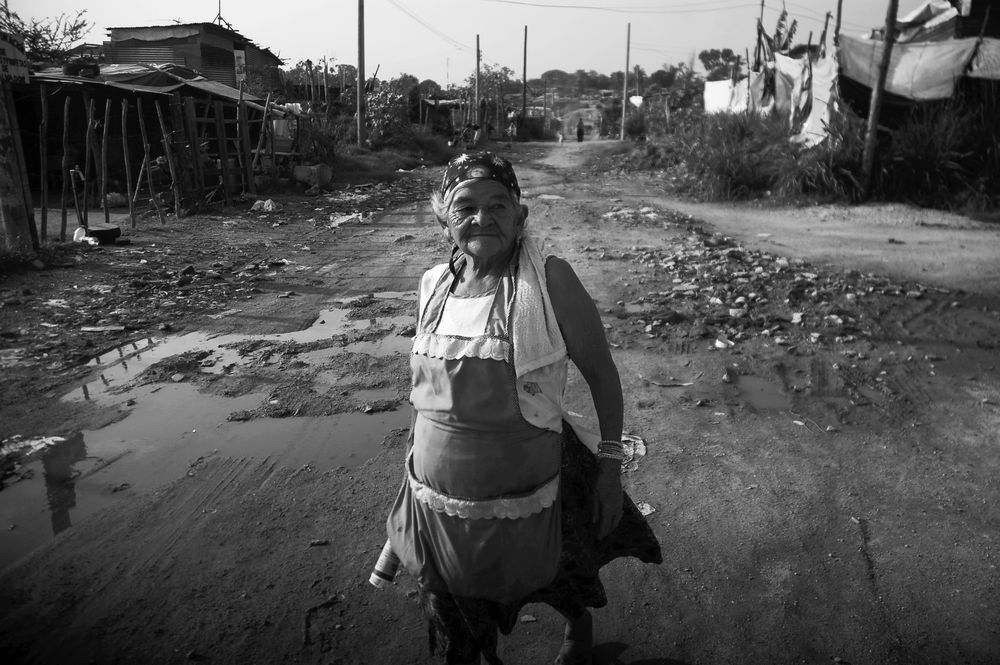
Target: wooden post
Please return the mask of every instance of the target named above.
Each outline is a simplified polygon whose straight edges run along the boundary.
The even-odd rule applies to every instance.
[[[624,142],[625,136],[625,127],[627,104],[627,79],[629,67],[630,51],[630,30],[631,24],[627,23],[627,36],[626,59],[625,67],[623,71],[623,86],[622,109],[620,136],[620,140]]]
[[[834,31],[833,40],[833,44],[837,47],[839,44],[839,40],[841,25],[842,14],[843,0],[838,0]]]
[[[246,164],[244,158],[244,148],[242,138],[242,127],[243,123],[241,109],[244,103],[244,91],[241,84],[235,110],[236,124],[235,151],[241,177],[242,192],[247,192],[246,173]]]
[[[42,241],[47,240],[48,234],[47,224],[48,220],[48,110],[47,87],[45,83],[40,83],[41,117],[39,128],[40,186],[41,209],[40,236]]]
[[[898,0],[889,0],[888,8],[886,17],[883,53],[878,72],[878,77],[872,90],[870,106],[866,128],[866,136],[863,155],[862,172],[863,198],[868,199],[871,194],[873,183],[873,172],[876,146],[877,142],[877,129],[887,75],[891,59],[892,48],[895,38],[895,22],[898,11]]]
[[[100,176],[101,198],[105,221],[106,224],[110,225],[110,212],[108,207],[107,192],[107,159],[110,119],[111,100],[108,97],[106,100],[104,118],[104,125],[102,129],[101,146],[101,171]]]
[[[228,159],[228,152],[226,132],[223,111],[223,106],[220,100],[214,101],[215,119],[218,137],[218,149],[223,181],[222,183],[226,206],[230,206],[232,201],[232,194],[230,188],[230,173]]]
[[[67,226],[67,218],[68,214],[67,203],[69,197],[72,174],[70,173],[69,144],[69,122],[71,103],[71,96],[67,93],[64,100],[63,110],[62,157],[61,165],[62,185],[62,199],[61,214],[60,241],[66,242]]]
[[[476,118],[474,122],[477,124],[479,123],[479,111],[480,89],[481,49],[480,51],[480,35],[476,34],[476,60],[475,79],[474,96],[476,112]]]
[[[244,191],[248,191],[252,195],[256,195],[256,189],[253,176],[252,160],[250,142],[250,138],[247,107],[245,99],[239,105],[237,109],[238,122],[238,126],[240,137],[240,150],[242,157],[242,162],[244,175],[245,187]]]
[[[260,155],[263,150],[265,139],[265,134],[268,122],[270,98],[271,94],[268,92],[265,102],[260,131],[257,144],[257,147],[252,159],[251,168],[251,175],[255,169],[260,159]]]
[[[826,41],[828,28],[830,20],[832,17],[832,13],[828,11],[825,16],[824,22],[824,26],[823,30],[821,34],[820,43],[820,56],[825,58],[826,52]]]
[[[90,167],[92,156],[93,130],[94,104],[93,100],[86,91],[84,91],[85,109],[86,113],[85,150],[85,161],[83,173],[83,198],[82,215],[83,221],[82,225],[85,229],[88,228],[88,212],[89,204],[88,197],[90,174]]]
[[[165,120],[159,100],[154,100],[154,105],[161,131],[161,139],[171,178],[171,183],[174,199],[175,214],[178,219],[182,217],[182,200],[181,189],[170,139],[170,133],[166,124]]]
[[[357,119],[356,123],[357,145],[362,148],[365,140],[366,116],[365,82],[364,39],[364,0],[358,0],[358,56],[357,79]]]
[[[182,201],[190,201],[197,189],[194,184],[196,172],[194,164],[191,163],[193,153],[189,146],[193,143],[188,137],[187,127],[184,116],[182,99],[179,91],[174,91],[171,95],[168,108],[171,119],[171,142],[175,163],[178,173]]]
[[[136,222],[134,208],[132,177],[128,140],[127,125],[129,103],[127,98],[122,98],[121,123],[121,131],[122,145],[124,160],[124,166],[126,177],[126,185],[130,224],[131,228],[136,228]]]
[[[527,87],[526,82],[527,54],[527,41],[528,29],[526,25],[524,27],[523,54],[522,77],[522,126],[527,117],[526,102]]]
[[[30,194],[23,191],[26,180],[23,153],[18,149],[19,137],[16,121],[16,113],[11,85],[9,81],[0,81],[0,247],[12,253],[29,255],[38,247],[37,238],[30,201]]]
[[[140,166],[140,170],[136,179],[132,201],[133,207],[138,199],[140,193],[142,180],[143,180],[147,166],[147,161],[144,156]]]
[[[196,181],[195,189],[198,193],[199,200],[203,198],[205,181],[205,176],[203,166],[203,158],[201,150],[201,144],[194,101],[193,97],[184,97],[183,102],[184,121],[191,148],[191,154],[193,162],[193,170]]]
[[[20,176],[23,200],[28,222],[28,231],[33,250],[37,251],[39,247],[38,231],[35,224],[33,203],[27,170],[25,157],[13,94],[9,83],[5,83],[6,89],[3,94],[5,98],[10,120],[10,125],[13,131],[13,137],[15,156],[21,166],[19,170]]]
[[[136,98],[139,125],[142,138],[144,153],[144,163],[149,191],[150,197],[161,224],[165,224],[166,220],[163,212],[158,201],[152,174],[152,161],[141,96]]]

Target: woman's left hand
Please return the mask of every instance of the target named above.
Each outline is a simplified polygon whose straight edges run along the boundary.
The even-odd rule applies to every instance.
[[[598,537],[603,538],[610,534],[617,526],[622,518],[623,506],[623,492],[621,484],[621,464],[616,460],[601,459],[598,463],[599,467],[594,490],[592,510],[592,519],[598,526]]]

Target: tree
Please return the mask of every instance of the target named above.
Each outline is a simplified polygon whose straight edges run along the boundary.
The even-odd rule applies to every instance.
[[[544,72],[541,77],[549,85],[555,88],[568,89],[574,85],[575,81],[574,75],[568,73],[562,70],[555,69]]]
[[[94,24],[85,19],[86,10],[80,10],[70,17],[65,13],[50,19],[31,19],[25,22],[16,12],[10,12],[5,16],[0,15],[0,29],[21,36],[24,41],[24,54],[34,67],[65,64],[69,59],[69,50],[91,30]]]
[[[649,76],[649,82],[650,86],[657,86],[662,89],[670,88],[673,84],[679,71],[677,65],[664,65],[664,68],[656,71]]]
[[[419,88],[420,94],[426,97],[431,97],[440,95],[443,89],[437,82],[431,79],[425,79],[419,83]]]
[[[735,67],[740,59],[729,47],[721,50],[717,49],[703,50],[698,54],[698,58],[701,62],[706,71],[706,80],[710,81],[723,80],[732,76]]]

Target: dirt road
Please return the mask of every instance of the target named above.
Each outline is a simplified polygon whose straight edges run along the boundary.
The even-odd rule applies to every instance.
[[[1000,383],[998,375],[1000,232],[961,218],[900,208],[757,210],[688,204],[672,199],[656,178],[601,173],[605,143],[517,146],[513,152],[535,234],[573,265],[599,305],[624,383],[627,430],[643,438],[647,453],[635,456],[622,479],[664,544],[663,566],[618,561],[604,570],[611,604],[596,612],[597,664],[794,663],[994,663],[1000,661],[1000,458]],[[0,655],[17,663],[425,663],[425,633],[408,577],[381,593],[366,582],[384,537],[384,516],[397,488],[406,423],[407,345],[417,275],[446,255],[423,200],[436,172],[426,169],[395,185],[405,203],[351,218],[368,204],[357,188],[317,199],[286,198],[282,213],[215,216],[134,232],[131,244],[91,258],[168,276],[156,313],[187,297],[202,316],[146,315],[153,332],[141,335],[125,330],[89,346],[96,363],[63,385],[43,376],[28,335],[13,335],[6,368],[24,399],[5,391],[0,437],[35,441],[0,495],[0,509],[11,525],[0,544],[9,553],[45,541],[0,575]],[[506,663],[550,663],[562,633],[554,611],[531,605],[500,651]],[[5,296],[4,326],[72,300],[18,275],[18,294]],[[590,409],[582,381],[573,374],[566,399],[580,413]],[[140,290],[116,308],[140,306]]]

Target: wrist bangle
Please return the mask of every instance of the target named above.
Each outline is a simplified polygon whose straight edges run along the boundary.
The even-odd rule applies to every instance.
[[[597,457],[603,459],[612,459],[621,462],[626,458],[623,442],[614,440],[601,440],[598,445]]]

